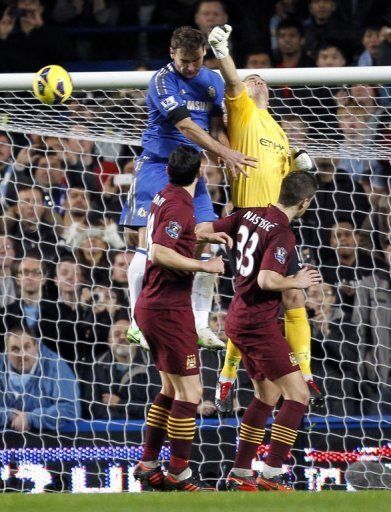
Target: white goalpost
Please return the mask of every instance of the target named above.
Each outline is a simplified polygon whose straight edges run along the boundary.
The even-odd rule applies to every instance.
[[[133,465],[140,459],[145,415],[160,385],[148,354],[135,349],[115,360],[112,338],[121,336],[128,317],[127,270],[134,250],[135,237],[118,229],[118,219],[136,171],[134,160],[141,152],[141,137],[147,123],[146,90],[154,72],[114,72],[106,73],[71,73],[74,89],[72,97],[63,105],[43,105],[31,94],[32,74],[0,75],[0,317],[0,418],[3,433],[0,442],[0,489],[38,493],[50,489],[85,493],[139,491],[132,477]],[[321,189],[307,215],[294,227],[304,260],[321,268],[325,283],[308,293],[307,309],[312,331],[313,373],[325,396],[325,408],[308,413],[288,462],[297,489],[320,490],[325,489],[384,488],[391,461],[391,295],[389,285],[391,261],[391,67],[330,68],[239,70],[241,77],[258,72],[270,87],[270,110],[287,134],[291,146],[308,150],[316,165]],[[234,413],[222,418],[213,413],[214,388],[224,355],[201,350],[204,397],[199,412],[193,463],[205,479],[220,483],[233,462],[240,417],[250,401],[251,385],[242,369],[238,380]],[[31,398],[17,378],[9,379],[7,343],[19,324],[35,329],[46,349],[37,352],[37,372],[51,371],[37,387],[41,396]],[[230,210],[229,188],[224,169],[210,154],[204,154],[203,169],[216,213],[226,215]],[[233,293],[232,274],[218,279],[210,319],[212,328],[224,339],[225,314]],[[39,309],[17,306],[27,293],[29,275],[39,281],[34,297]],[[29,410],[34,404],[34,409],[23,429],[13,418],[13,409]],[[267,436],[253,467],[259,467],[269,445]],[[162,461],[169,458],[168,444],[161,452]],[[65,373],[63,362],[72,373]]]

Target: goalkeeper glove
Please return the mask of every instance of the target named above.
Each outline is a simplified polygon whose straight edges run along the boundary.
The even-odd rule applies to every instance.
[[[217,26],[213,28],[208,37],[208,41],[216,58],[219,59],[223,59],[229,55],[229,51],[228,42],[232,28],[231,26],[226,24],[222,26]]]
[[[310,156],[306,151],[302,149],[294,148],[291,152],[291,163],[292,171],[309,171],[313,169],[314,165]]]

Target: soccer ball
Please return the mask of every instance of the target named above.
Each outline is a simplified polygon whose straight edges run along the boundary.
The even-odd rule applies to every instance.
[[[60,66],[56,65],[48,65],[39,70],[34,76],[33,85],[33,92],[36,98],[42,102],[50,105],[64,103],[70,96],[72,94],[73,86],[71,78],[68,72]]]

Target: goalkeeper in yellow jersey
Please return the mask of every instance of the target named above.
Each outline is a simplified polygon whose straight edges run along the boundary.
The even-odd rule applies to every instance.
[[[247,168],[248,177],[241,175],[237,178],[230,177],[231,196],[234,208],[265,207],[269,204],[275,204],[279,196],[282,179],[291,171],[310,170],[313,166],[311,159],[304,150],[289,150],[289,144],[286,134],[268,112],[269,92],[266,84],[259,75],[251,74],[242,83],[228,50],[228,41],[232,28],[228,25],[214,27],[208,39],[212,49],[218,61],[219,68],[226,84],[226,92],[225,99],[228,116],[228,132],[231,148],[258,159],[258,168]],[[310,365],[310,352],[311,334],[305,308],[305,298],[302,290],[287,290],[282,293],[282,300],[285,310],[285,336],[292,351],[310,388],[313,406],[318,407],[322,406],[322,396],[313,380]],[[227,412],[232,408],[233,396],[233,387],[241,357],[239,350],[228,340],[226,356],[223,369],[220,374],[216,392],[216,405],[219,412]],[[301,268],[298,255],[290,265],[288,275],[294,274]]]

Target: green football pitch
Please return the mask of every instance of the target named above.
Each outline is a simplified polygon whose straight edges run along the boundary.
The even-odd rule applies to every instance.
[[[0,494],[0,512],[161,512],[291,512],[391,512],[391,491],[367,491],[351,493],[340,491],[324,491],[320,493],[296,492],[291,494],[279,493],[165,493],[86,495],[55,494],[35,495]]]

